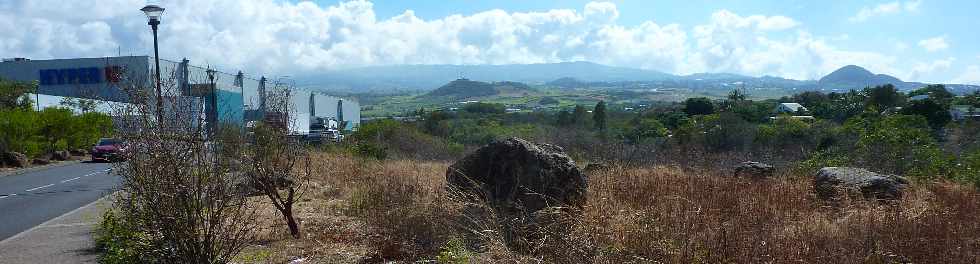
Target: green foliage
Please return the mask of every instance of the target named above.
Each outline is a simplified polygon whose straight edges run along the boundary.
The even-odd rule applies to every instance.
[[[929,126],[935,129],[941,129],[952,119],[948,111],[948,109],[941,104],[931,99],[924,100],[917,100],[912,102],[901,110],[901,114],[912,115],[918,115],[927,119]]]
[[[471,113],[486,114],[499,114],[505,112],[505,107],[503,104],[491,103],[477,102],[469,103],[464,105],[462,109],[467,112]]]
[[[957,170],[957,175],[956,180],[964,183],[971,184],[980,190],[980,150],[978,150],[961,158],[960,163]]]
[[[593,121],[596,129],[602,131],[606,131],[606,105],[604,101],[599,101],[596,105],[593,111]]]
[[[353,146],[354,153],[358,156],[364,158],[371,158],[379,160],[384,160],[388,155],[386,149],[382,147],[377,144],[368,142],[359,142]]]
[[[68,145],[67,141],[69,136],[73,133],[72,129],[74,124],[74,117],[71,110],[64,108],[49,107],[42,110],[39,115],[40,127],[38,132],[41,137],[43,137],[48,144],[46,151],[53,151],[59,149],[66,149]]]
[[[899,106],[904,102],[904,97],[892,84],[884,84],[886,85],[876,86],[872,88],[865,88],[864,91],[867,97],[866,106],[880,112],[891,107]]]
[[[707,150],[720,151],[743,150],[750,146],[754,139],[756,132],[756,127],[742,119],[738,116],[727,112],[723,112],[718,114],[704,115],[694,117],[692,121],[678,128],[676,133],[679,141],[683,144],[691,144],[704,146]]]
[[[555,105],[560,104],[560,101],[552,97],[544,97],[539,100],[539,104],[544,105]]]
[[[576,126],[584,126],[588,118],[588,114],[587,111],[584,106],[580,105],[576,105],[572,112],[572,120],[571,118],[572,123]]]
[[[944,85],[940,84],[932,84],[925,87],[911,91],[908,95],[909,97],[921,95],[928,95],[929,99],[934,101],[944,106],[948,106],[955,96],[955,95],[950,92],[946,89]]]
[[[634,126],[624,135],[628,141],[631,141],[635,143],[639,143],[654,138],[662,138],[667,136],[668,132],[667,128],[655,118],[646,117],[648,118],[642,118],[634,119],[633,123]]]
[[[32,100],[29,98],[27,93],[35,92],[37,89],[37,83],[27,83],[5,80],[0,77],[0,110],[21,109],[32,109]]]
[[[390,119],[386,119],[363,123],[357,132],[351,135],[351,141],[355,143],[351,147],[351,151],[360,156],[378,159],[384,159],[393,156],[397,158],[428,159],[445,159],[454,157],[462,153],[463,146],[433,135],[424,133],[423,130],[434,130],[441,134],[448,135],[452,133],[448,120],[441,119],[449,116],[442,116],[443,112],[435,111],[430,116],[439,116],[421,122],[422,129],[417,125],[405,123]]]
[[[812,145],[813,141],[810,124],[800,119],[792,118],[778,118],[772,123],[759,126],[758,134],[756,141],[761,145],[773,146],[782,148],[783,147],[798,145]]]
[[[468,251],[463,241],[459,239],[450,239],[447,243],[441,250],[438,255],[436,259],[438,263],[443,264],[462,264],[471,263],[472,253]]]
[[[150,259],[146,259],[148,256],[139,253],[145,252],[151,249],[150,244],[146,238],[146,235],[138,231],[126,221],[118,216],[112,210],[108,210],[103,214],[103,218],[95,232],[94,239],[97,247],[101,253],[98,259],[99,263],[113,264],[116,263],[150,263],[155,262]]]
[[[109,116],[96,112],[91,112],[80,115],[73,115],[70,110],[62,108],[47,108],[39,112],[28,109],[16,109],[0,110],[0,150],[6,150],[24,153],[33,157],[48,151],[78,148],[87,148],[96,142],[99,138],[109,136],[113,130],[112,120]]]
[[[867,166],[884,172],[923,178],[933,178],[939,176],[946,176],[950,174],[951,161],[938,147],[931,135],[927,121],[922,116],[906,115],[894,115],[879,119],[865,118],[855,118],[847,122],[844,127],[845,131],[857,136],[852,156]]]
[[[715,107],[713,103],[710,99],[703,97],[699,97],[697,98],[689,98],[685,101],[684,106],[684,111],[688,116],[703,115],[708,115],[714,113]]]
[[[25,153],[30,156],[37,155],[40,149],[30,151],[28,146],[39,141],[38,136],[39,127],[38,116],[35,111],[20,109],[14,109],[10,110],[0,110],[0,151],[6,150]]]

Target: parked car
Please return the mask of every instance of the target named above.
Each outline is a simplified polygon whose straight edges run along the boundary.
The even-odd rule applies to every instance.
[[[124,160],[124,156],[122,154],[127,150],[127,145],[122,140],[111,138],[103,138],[98,141],[98,143],[92,147],[91,153],[92,161],[102,161],[111,162]]]

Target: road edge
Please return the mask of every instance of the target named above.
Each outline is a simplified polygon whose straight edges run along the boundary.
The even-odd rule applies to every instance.
[[[75,164],[81,163],[86,160],[69,160],[67,161],[60,161],[56,163],[39,166],[17,169],[12,171],[4,172],[0,172],[0,178],[9,176],[13,176],[27,173],[34,172],[40,170],[53,168]]]
[[[90,203],[72,210],[68,212],[48,220],[28,229],[14,235],[3,240],[0,240],[0,247],[11,241],[24,236],[24,235],[55,221],[62,219],[68,216],[76,213],[84,209],[94,206],[98,203],[115,195],[118,192],[113,192],[98,199]]]

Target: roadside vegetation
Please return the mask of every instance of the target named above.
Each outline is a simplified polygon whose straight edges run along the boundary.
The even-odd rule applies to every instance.
[[[30,158],[46,158],[56,151],[83,150],[82,154],[101,138],[112,134],[113,126],[111,118],[103,113],[91,111],[91,107],[81,108],[72,108],[78,104],[67,104],[57,107],[48,107],[38,111],[32,99],[27,94],[36,91],[36,84],[20,83],[4,80],[0,80],[0,153],[13,152],[23,154]]]

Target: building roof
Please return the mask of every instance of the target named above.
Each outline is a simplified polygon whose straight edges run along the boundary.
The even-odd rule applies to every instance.
[[[807,108],[798,103],[780,103],[780,106],[784,107],[793,111],[798,111],[802,108],[804,110],[808,109]]]
[[[929,97],[929,95],[922,94],[924,95],[918,95],[910,97],[909,99],[913,101],[928,99]]]
[[[954,110],[962,112],[971,112],[971,110],[972,108],[972,111],[976,111],[980,110],[980,108],[974,107],[971,105],[954,105],[949,108],[952,110]]]

